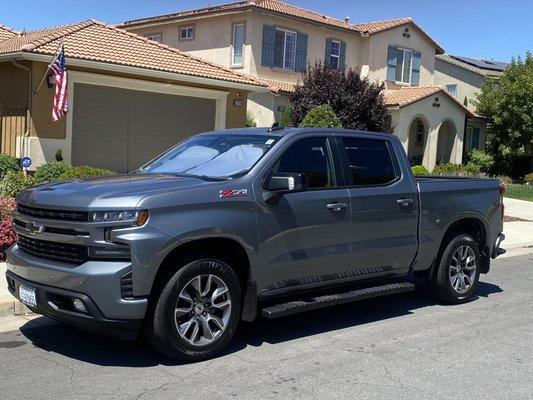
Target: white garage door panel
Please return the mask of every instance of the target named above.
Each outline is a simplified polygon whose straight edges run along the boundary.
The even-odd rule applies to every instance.
[[[88,165],[109,168],[121,172],[132,171],[182,140],[194,134],[214,129],[216,108],[215,100],[153,93],[87,85],[76,84],[74,101],[72,163],[76,165]]]

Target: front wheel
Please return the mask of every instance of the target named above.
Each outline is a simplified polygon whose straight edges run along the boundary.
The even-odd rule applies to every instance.
[[[234,334],[241,316],[241,293],[239,281],[231,268],[220,260],[208,258],[200,258],[184,266],[175,273],[163,289],[155,306],[152,317],[147,325],[147,334],[154,347],[167,356],[184,361],[198,361],[212,357],[226,346]]]
[[[441,256],[433,287],[433,291],[440,299],[453,304],[463,303],[469,300],[474,295],[479,279],[481,262],[481,258],[477,243],[472,237],[466,234],[459,234],[449,241]]]

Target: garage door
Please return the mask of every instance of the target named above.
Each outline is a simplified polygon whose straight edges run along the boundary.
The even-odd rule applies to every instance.
[[[197,133],[213,130],[215,125],[216,100],[154,93],[90,85],[76,84],[74,92],[73,113],[72,158],[73,165],[88,165],[123,172],[132,171],[185,138]]]

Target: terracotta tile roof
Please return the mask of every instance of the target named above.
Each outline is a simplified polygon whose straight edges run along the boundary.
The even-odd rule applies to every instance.
[[[15,36],[0,43],[0,54],[15,53],[30,53],[54,55],[61,41],[65,44],[65,53],[67,58],[94,61],[187,75],[256,86],[265,86],[253,77],[237,73],[231,70],[182,52],[177,49],[147,39],[139,35],[93,20],[89,20],[79,23],[35,31]]]
[[[257,78],[258,80],[268,86],[274,92],[284,92],[289,93],[294,92],[297,85],[297,84],[293,83],[274,80],[262,78]]]
[[[0,41],[3,41],[19,34],[20,33],[4,25],[0,24]]]
[[[460,67],[465,69],[476,73],[483,76],[492,76],[496,77],[500,76],[503,72],[499,71],[483,69],[467,63],[457,59],[451,56],[446,54],[436,56],[438,59]]]
[[[445,95],[455,102],[460,107],[470,116],[474,117],[476,115],[462,104],[459,102],[445,90],[437,86],[424,86],[420,87],[405,87],[395,90],[388,90],[384,92],[384,102],[387,107],[397,107],[401,108],[426,98],[437,93],[441,93]]]

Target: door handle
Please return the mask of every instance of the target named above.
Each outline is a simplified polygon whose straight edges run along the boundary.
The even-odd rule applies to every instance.
[[[336,211],[340,211],[347,208],[348,207],[346,203],[340,202],[334,202],[326,205],[326,206],[329,210]]]
[[[396,203],[401,206],[405,207],[411,205],[413,203],[413,199],[407,198],[402,198],[397,200],[396,199]]]

